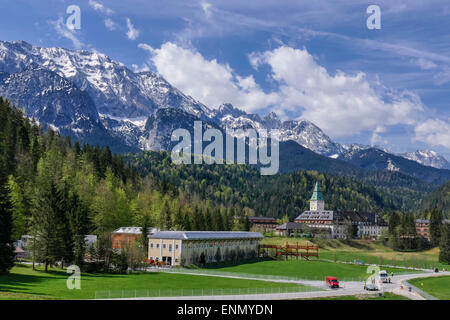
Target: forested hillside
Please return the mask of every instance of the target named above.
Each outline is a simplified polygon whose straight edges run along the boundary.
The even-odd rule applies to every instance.
[[[294,173],[282,174],[271,176],[261,176],[259,170],[250,166],[240,165],[172,165],[169,152],[144,152],[125,156],[126,161],[130,163],[141,176],[151,174],[157,177],[166,184],[173,186],[194,199],[199,198],[211,200],[215,204],[222,204],[228,206],[250,207],[256,215],[270,216],[279,218],[287,214],[291,220],[308,208],[312,190],[316,181],[320,181],[328,209],[372,211],[383,213],[389,213],[395,210],[412,211],[419,205],[424,194],[429,187],[425,186],[422,191],[417,190],[422,184],[403,175],[394,175],[390,173],[376,172],[369,173],[363,178],[369,181],[373,180],[375,185],[361,182],[354,178],[343,177],[311,171],[298,171]],[[405,186],[405,181],[409,181],[410,187]],[[394,186],[395,181],[399,181],[399,186]]]
[[[424,200],[422,205],[422,209],[431,209],[436,208],[441,209],[444,213],[446,217],[450,217],[450,181],[433,191],[428,197],[427,196]]]

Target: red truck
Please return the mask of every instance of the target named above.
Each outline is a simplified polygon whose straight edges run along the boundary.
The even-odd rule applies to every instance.
[[[326,277],[326,281],[327,285],[331,288],[339,288],[339,282],[336,277]]]

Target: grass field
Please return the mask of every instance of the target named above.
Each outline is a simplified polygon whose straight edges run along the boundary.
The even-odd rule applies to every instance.
[[[277,288],[281,287],[298,288],[303,287],[295,284],[223,278],[218,277],[196,276],[177,274],[160,273],[118,274],[82,274],[81,279],[81,290],[67,290],[66,283],[68,276],[64,270],[54,269],[47,273],[40,271],[33,271],[30,266],[20,265],[16,265],[11,271],[9,275],[0,276],[0,299],[94,299],[96,291],[103,291],[108,290],[117,291],[121,290],[164,289],[202,289],[221,288],[225,289],[236,288]]]
[[[449,266],[438,262],[439,249],[435,248],[428,250],[417,252],[397,252],[386,246],[380,241],[357,240],[349,241],[343,241],[335,239],[313,239],[297,238],[275,237],[265,237],[261,243],[264,244],[285,244],[287,241],[292,244],[296,243],[303,244],[311,243],[319,245],[319,258],[323,259],[353,262],[355,259],[362,260],[367,263],[372,264],[385,264],[399,266],[426,268],[430,269],[436,267],[449,269]]]
[[[224,272],[230,272],[246,274],[267,275],[294,277],[312,280],[322,280],[329,276],[334,276],[346,281],[355,280],[355,281],[364,279],[370,276],[366,273],[367,269],[367,266],[320,261],[290,260],[286,261],[278,260],[269,260],[265,261],[242,264],[228,267],[216,268],[213,270]],[[397,274],[401,272],[418,272],[416,271],[393,268],[382,268],[390,273],[393,272]]]
[[[422,290],[442,300],[450,300],[450,276],[444,276],[440,277],[425,278],[427,279],[420,278],[408,281],[413,285]]]

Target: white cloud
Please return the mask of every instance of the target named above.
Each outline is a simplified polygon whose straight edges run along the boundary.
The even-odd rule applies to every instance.
[[[334,137],[354,135],[366,130],[374,130],[380,125],[388,126],[400,124],[414,124],[423,108],[419,97],[410,92],[396,93],[381,86],[373,87],[365,78],[365,74],[361,72],[351,75],[338,71],[334,75],[330,75],[326,69],[318,64],[314,58],[306,49],[301,50],[283,46],[271,51],[251,55],[252,65],[268,64],[272,70],[271,77],[280,84],[278,93],[281,98],[280,108],[289,111],[313,122]]]
[[[240,76],[228,65],[219,64],[215,59],[209,60],[204,58],[200,53],[193,50],[183,48],[171,42],[167,42],[157,50],[146,44],[139,44],[139,47],[146,50],[150,53],[150,63],[154,65],[159,73],[180,90],[211,107],[216,107],[223,103],[231,103],[248,111],[253,111],[265,106],[278,102],[278,98],[276,94],[265,94],[256,83],[252,75],[245,77]]]
[[[108,18],[107,17],[104,21],[104,23],[107,29],[111,31],[113,31],[117,29],[117,25],[116,24],[112,19]]]
[[[415,64],[421,68],[423,70],[431,70],[436,68],[438,66],[433,61],[422,58],[417,58],[419,59],[414,59],[410,61]]]
[[[72,41],[73,45],[76,49],[81,49],[84,45],[84,44],[81,40],[80,41],[76,35],[76,31],[72,29],[69,29],[65,23],[62,17],[61,16],[58,20],[54,21],[49,21],[50,24],[53,25],[56,31],[59,35]]]
[[[418,96],[408,91],[397,92],[385,87],[380,83],[370,84],[362,72],[352,75],[339,71],[332,75],[305,49],[298,49],[282,46],[274,50],[249,55],[250,64],[255,68],[261,65],[268,65],[272,71],[267,78],[279,86],[275,92],[265,93],[255,81],[253,75],[243,76],[237,74],[228,64],[221,64],[215,59],[209,60],[193,49],[186,49],[168,41],[157,50],[146,44],[139,44],[140,48],[147,50],[150,54],[148,63],[155,66],[156,70],[171,83],[182,91],[211,107],[216,107],[221,104],[228,102],[248,112],[255,112],[269,109],[284,118],[289,113],[289,117],[304,118],[313,122],[333,137],[351,136],[366,131],[373,131],[372,143],[387,143],[379,134],[396,125],[414,125],[423,114],[424,108]]]
[[[114,14],[114,11],[106,7],[102,4],[98,2],[93,0],[89,0],[88,4],[95,10],[105,14],[108,15],[110,15]]]
[[[381,136],[380,133],[382,133],[386,132],[386,128],[383,126],[380,125],[376,127],[372,134],[371,138],[370,143],[372,146],[383,145],[387,145],[388,143],[388,141]]]
[[[211,4],[205,1],[202,1],[201,4],[202,9],[206,16],[209,17],[211,16],[211,12],[210,10],[212,6]]]
[[[421,141],[426,143],[432,146],[437,146],[439,145],[450,149],[450,119],[446,121],[438,119],[430,119],[418,124],[415,128],[415,141]]]
[[[129,18],[127,18],[127,25],[128,29],[127,34],[128,39],[133,40],[137,39],[139,35],[140,31],[134,27]]]

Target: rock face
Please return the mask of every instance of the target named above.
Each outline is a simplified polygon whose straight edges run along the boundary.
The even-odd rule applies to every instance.
[[[54,72],[38,66],[29,66],[19,72],[11,74],[0,82],[0,95],[4,96],[11,100],[17,107],[23,108],[29,116],[59,128],[71,129],[75,132],[90,132],[93,126],[100,126],[99,116],[94,103],[90,97],[86,92],[81,90],[71,82],[60,76]]]
[[[139,148],[143,150],[153,150],[157,151],[166,150],[171,150],[179,141],[171,141],[172,134],[175,130],[180,128],[188,130],[191,137],[191,147],[194,143],[193,139],[194,137],[194,122],[201,120],[197,117],[180,109],[166,108],[161,108],[147,119],[142,135],[139,140]],[[209,128],[219,128],[211,123],[202,121],[202,132]]]
[[[185,95],[171,85],[162,77],[152,72],[134,73],[121,63],[114,61],[107,56],[103,54],[81,50],[76,51],[59,48],[40,48],[21,41],[10,42],[0,41],[0,71],[6,72],[10,74],[19,72],[33,64],[47,69],[66,79],[90,95],[100,113],[113,116],[130,118],[142,116],[148,116],[162,107],[180,108],[201,118],[209,114],[210,110],[204,105]]]
[[[275,129],[279,130],[280,134],[280,141],[286,141],[291,140],[296,142],[302,146],[322,155],[329,156],[342,154],[344,150],[342,146],[334,142],[319,128],[309,121],[303,120],[298,121],[292,120],[282,122],[275,113],[271,112],[265,117],[261,119],[260,115],[252,114],[248,114],[243,111],[233,107],[231,104],[224,104],[214,111],[214,120],[224,129],[245,129],[252,128],[257,130],[264,129],[268,130]]]

